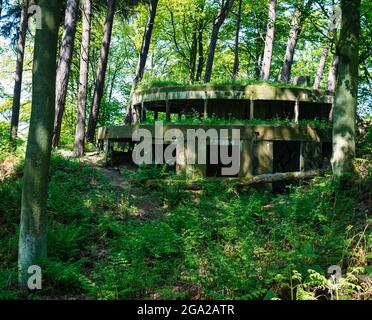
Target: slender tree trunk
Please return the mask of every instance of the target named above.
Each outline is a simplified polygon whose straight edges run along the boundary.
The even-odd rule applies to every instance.
[[[201,81],[203,68],[204,68],[204,57],[203,38],[203,31],[201,27],[198,33],[198,64],[196,76],[196,81],[199,82]]]
[[[79,89],[77,111],[77,118],[74,149],[75,156],[80,157],[84,156],[85,128],[85,113],[87,101],[88,87],[89,61],[89,47],[90,43],[91,23],[91,0],[83,0],[82,32],[81,53],[80,58]]]
[[[284,61],[279,80],[285,82],[289,82],[290,78],[294,55],[295,49],[300,35],[302,30],[303,25],[307,17],[313,3],[313,0],[307,0],[305,5],[301,11],[298,7],[294,12],[291,24],[291,28],[288,40]]]
[[[339,61],[339,58],[337,54],[337,49],[333,56],[332,62],[330,67],[329,76],[328,74],[327,90],[331,91],[335,91],[336,87],[337,75],[337,69]]]
[[[323,76],[325,65],[327,60],[330,47],[328,43],[323,47],[323,48],[316,74],[315,80],[312,88],[316,90],[319,89],[321,81]]]
[[[15,82],[13,96],[12,112],[11,123],[11,136],[10,134],[11,141],[15,142],[18,132],[19,119],[20,111],[20,105],[22,86],[23,68],[25,49],[26,36],[28,24],[28,12],[29,0],[23,0],[22,3],[21,18],[20,25],[20,29],[18,41],[18,48],[16,65],[15,78]]]
[[[255,47],[255,79],[258,80],[260,79],[262,62],[264,52],[264,48],[262,45],[262,43],[260,33],[260,21],[258,21],[256,28]]]
[[[322,52],[317,70],[316,77],[314,82],[313,89],[319,89],[320,85],[324,72],[325,67],[329,52],[331,48],[332,43],[329,42],[329,37],[333,37],[334,42],[336,42],[337,38],[337,32],[335,29],[336,22],[334,16],[332,16],[331,19],[328,32],[327,39],[325,40],[325,44]]]
[[[189,81],[191,84],[194,83],[195,79],[196,66],[197,52],[198,43],[197,36],[197,30],[196,26],[192,34],[192,43],[190,52],[189,77]]]
[[[109,52],[112,32],[116,0],[108,0],[108,11],[107,15],[104,29],[104,33],[99,64],[95,86],[92,109],[89,118],[87,134],[86,138],[88,142],[93,143],[99,112],[100,105],[102,98],[104,89],[104,85],[108,61]]]
[[[1,19],[2,10],[3,4],[3,0],[0,0],[0,21]]]
[[[19,269],[19,284],[22,289],[27,289],[28,275],[28,268],[33,265],[40,265],[40,259],[45,257],[47,252],[46,243],[46,232],[47,214],[46,210],[48,182],[48,174],[50,162],[51,146],[55,108],[55,89],[57,44],[60,15],[62,0],[39,0],[38,4],[42,10],[42,29],[36,31],[33,67],[32,88],[32,108],[27,148],[25,159],[21,210],[18,265]]]
[[[237,16],[236,25],[235,43],[234,46],[234,61],[232,74],[232,78],[233,80],[237,78],[239,70],[239,40],[241,21],[241,16],[242,4],[242,0],[239,0]]]
[[[285,57],[280,77],[280,81],[287,82],[289,82],[291,73],[291,69],[292,67],[295,48],[297,44],[300,32],[301,32],[301,28],[299,25],[299,20],[300,12],[297,8],[293,16],[291,26],[291,30],[289,36],[286,50]]]
[[[205,72],[204,79],[204,83],[210,82],[213,68],[214,59],[215,51],[218,39],[218,35],[221,27],[229,13],[233,5],[234,0],[227,0],[223,1],[220,9],[217,15],[214,20],[211,37],[209,47],[207,59]]]
[[[68,0],[67,3],[65,15],[64,32],[63,34],[59,60],[57,69],[56,86],[56,112],[54,126],[54,130],[52,142],[52,146],[56,147],[59,145],[62,121],[62,119],[65,108],[66,97],[69,77],[71,66],[72,56],[74,48],[74,44],[76,29],[76,24],[79,7],[79,0]]]
[[[272,58],[273,48],[275,33],[276,11],[276,0],[269,0],[269,10],[267,28],[265,40],[265,45],[263,61],[261,72],[261,79],[266,81],[269,80],[270,76],[271,64]]]
[[[135,111],[132,105],[132,97],[139,83],[142,79],[144,74],[147,58],[150,46],[152,33],[155,20],[158,3],[158,0],[151,0],[150,3],[147,21],[144,34],[142,39],[142,43],[137,65],[136,74],[133,80],[132,85],[129,102],[129,109],[126,116],[125,121],[127,123],[137,122],[136,121]]]
[[[359,58],[360,14],[360,6],[361,0],[341,0],[342,20],[341,30],[337,50],[340,61],[338,68],[338,73],[335,97],[333,117],[333,145],[332,168],[335,180],[344,185],[349,181],[353,172],[353,159],[355,155],[355,135],[356,117],[357,89]]]

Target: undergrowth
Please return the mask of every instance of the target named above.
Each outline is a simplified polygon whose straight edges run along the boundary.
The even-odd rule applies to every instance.
[[[48,257],[43,263],[43,290],[23,295],[17,288],[17,263],[19,222],[22,185],[22,158],[20,151],[12,156],[4,148],[0,164],[8,163],[11,174],[4,174],[0,182],[0,299],[88,298],[107,299],[185,299],[371,299],[371,261],[372,257],[370,223],[372,179],[372,166],[369,157],[355,159],[358,177],[349,190],[337,190],[330,177],[317,178],[308,183],[291,188],[287,194],[276,194],[254,189],[237,190],[233,184],[218,183],[206,183],[200,191],[192,192],[179,188],[177,184],[147,186],[144,181],[150,179],[175,179],[168,166],[141,167],[136,172],[122,171],[124,178],[131,182],[124,188],[113,187],[103,173],[84,163],[53,154],[49,177],[48,212]],[[358,156],[369,155],[371,148],[371,127],[358,140]],[[335,282],[327,273],[329,266],[340,266],[342,278]],[[144,195],[146,199],[145,211],[159,209],[160,215],[138,214],[142,209],[138,207]]]
[[[371,273],[371,235],[368,228],[368,195],[371,189],[371,171],[349,191],[335,192],[330,177],[315,179],[312,183],[294,187],[285,195],[277,195],[252,189],[237,191],[234,185],[222,187],[218,184],[208,184],[199,192],[191,193],[171,185],[146,188],[140,181],[151,176],[173,178],[164,166],[150,170],[143,168],[127,178],[139,180],[137,184],[124,189],[113,188],[101,173],[82,163],[53,155],[51,164],[48,203],[48,256],[43,265],[43,290],[29,295],[29,299],[55,298],[142,299],[184,299],[313,299],[317,298],[338,299],[371,299],[370,288],[362,276]],[[17,289],[17,251],[21,188],[22,182],[20,176],[0,183],[0,299],[15,299],[23,297]],[[132,188],[160,202],[163,214],[154,218],[146,218],[135,215],[136,203]],[[340,265],[344,276],[343,286],[335,287],[328,281],[327,268],[332,265]]]

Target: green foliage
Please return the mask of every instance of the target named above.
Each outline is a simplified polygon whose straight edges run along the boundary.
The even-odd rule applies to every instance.
[[[357,137],[357,155],[361,156],[366,155],[371,155],[372,153],[372,127],[370,126],[368,126],[366,131]]]
[[[232,79],[227,79],[221,78],[223,79],[214,80],[206,84],[206,85],[210,84],[215,85],[240,85],[244,86],[249,85],[260,85],[265,84],[277,87],[292,88],[303,88],[302,86],[290,84],[290,83],[277,82],[273,81],[267,81],[252,79],[246,79],[246,78],[231,80]],[[190,83],[179,82],[171,80],[157,80],[151,79],[153,80],[144,81],[138,86],[138,90],[145,90],[153,88],[170,87],[183,87],[190,86]]]
[[[171,119],[170,123],[176,124],[211,125],[273,125],[294,126],[305,127],[309,126],[314,128],[325,129],[332,129],[332,122],[324,119],[300,120],[296,122],[292,119],[287,118],[285,119],[281,118],[263,119],[252,119],[244,120],[238,119],[231,117],[228,119],[224,118],[220,118],[211,113],[207,118],[201,117],[196,111],[190,116],[186,117],[184,116],[180,119]],[[143,124],[153,124],[154,120],[149,116]],[[164,119],[160,119],[164,121]]]
[[[51,164],[48,209],[48,258],[44,263],[44,288],[40,297],[82,296],[103,299],[153,298],[270,299],[314,299],[319,295],[318,288],[325,280],[326,270],[330,265],[338,264],[345,268],[349,265],[366,268],[368,259],[365,254],[371,240],[366,232],[366,215],[361,211],[355,211],[356,204],[367,189],[356,187],[352,190],[335,195],[331,181],[328,177],[315,179],[313,183],[292,188],[287,195],[273,195],[267,192],[250,190],[237,192],[233,184],[206,183],[202,191],[194,194],[181,189],[176,184],[149,188],[141,186],[141,181],[148,179],[173,178],[166,166],[143,166],[135,173],[124,172],[124,177],[138,182],[133,189],[113,190],[101,173],[82,163],[53,155]],[[1,216],[0,259],[5,262],[0,269],[1,298],[19,298],[16,288],[17,228],[20,206],[20,184],[17,180],[0,183],[0,206]],[[366,289],[345,273],[345,284],[338,291],[338,299],[366,296]],[[163,214],[151,215],[158,201]],[[327,298],[336,299],[336,291],[326,294]],[[146,196],[147,205],[141,201],[142,192]],[[136,213],[148,210],[142,217]],[[367,269],[359,270],[359,274],[365,274]]]

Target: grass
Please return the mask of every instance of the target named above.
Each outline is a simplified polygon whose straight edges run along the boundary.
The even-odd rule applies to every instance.
[[[219,118],[213,115],[209,115],[208,118],[204,118],[196,113],[190,117],[183,116],[181,119],[175,118],[168,122],[170,124],[211,125],[270,125],[293,126],[305,127],[309,126],[314,128],[325,129],[332,129],[332,122],[324,119],[302,120],[296,122],[292,119],[287,118],[285,119],[281,118],[263,119],[250,119],[246,120],[236,119],[232,117],[228,119],[223,118]],[[150,113],[145,122],[141,122],[144,124],[154,124],[154,119]],[[160,114],[159,120],[165,121],[165,115]]]
[[[367,223],[366,209],[361,200],[371,187],[371,175],[352,189],[336,197],[330,178],[317,178],[310,184],[292,188],[288,195],[276,195],[251,189],[237,193],[233,185],[222,188],[218,184],[209,184],[199,193],[191,193],[170,185],[148,188],[140,183],[144,179],[155,175],[173,178],[162,168],[143,168],[133,174],[123,173],[127,179],[137,179],[138,183],[125,189],[113,189],[102,173],[84,164],[54,155],[50,175],[48,203],[48,258],[44,263],[44,288],[42,292],[28,297],[33,299],[71,297],[84,297],[102,299],[192,298],[207,299],[261,299],[268,298],[295,299],[298,291],[315,297],[317,285],[306,287],[315,273],[319,279],[325,279],[327,267],[336,264],[350,272],[358,266],[359,274],[371,272],[368,266],[368,247],[371,239],[366,232],[362,235]],[[17,270],[16,266],[19,211],[21,180],[15,179],[0,184],[1,237],[0,252],[0,298],[21,298],[16,286]],[[162,215],[141,217],[135,214],[143,194],[161,203]],[[362,289],[340,294],[344,298],[351,298],[366,292]],[[295,294],[292,276],[296,269],[297,275]]]
[[[138,90],[147,90],[152,88],[169,87],[180,87],[195,86],[195,87],[203,85],[238,85],[242,86],[251,85],[262,85],[264,84],[284,88],[304,88],[304,86],[291,84],[289,83],[268,81],[249,79],[237,79],[234,81],[230,79],[225,79],[221,80],[212,81],[209,83],[199,83],[193,84],[180,82],[169,80],[152,80],[147,82],[143,82],[138,86]],[[310,87],[307,89],[311,89]]]

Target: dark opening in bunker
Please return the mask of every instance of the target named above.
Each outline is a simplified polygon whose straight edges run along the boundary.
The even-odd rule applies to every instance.
[[[275,141],[273,149],[273,173],[282,172],[294,172],[300,170],[300,142],[296,141]],[[292,182],[277,182],[272,185],[274,193],[287,193],[289,190],[288,186],[297,185],[298,183],[294,181]]]
[[[331,165],[330,163],[332,155],[332,142],[323,142],[322,145],[322,168],[327,168]]]
[[[273,162],[273,173],[280,172],[292,172],[299,171],[300,167],[300,142],[296,141],[274,141]]]
[[[299,120],[303,120],[322,119],[328,120],[331,107],[331,104],[324,104],[305,102],[300,102]]]
[[[254,111],[253,116],[257,119],[271,119],[275,118],[284,119],[294,119],[294,107],[295,103],[290,101],[279,101],[259,100],[255,100],[254,103]]]
[[[218,145],[212,146],[212,148],[214,147],[218,155],[218,163],[216,164],[212,164],[210,160],[211,151],[211,146],[208,143],[207,147],[206,158],[207,162],[206,167],[206,173],[207,177],[223,177],[222,172],[222,168],[230,168],[232,165],[232,163],[226,165],[221,162],[220,151],[221,146]],[[232,145],[228,145],[228,156],[231,157],[232,155],[233,150]],[[234,175],[229,175],[225,177],[238,177],[239,172],[238,172]]]

